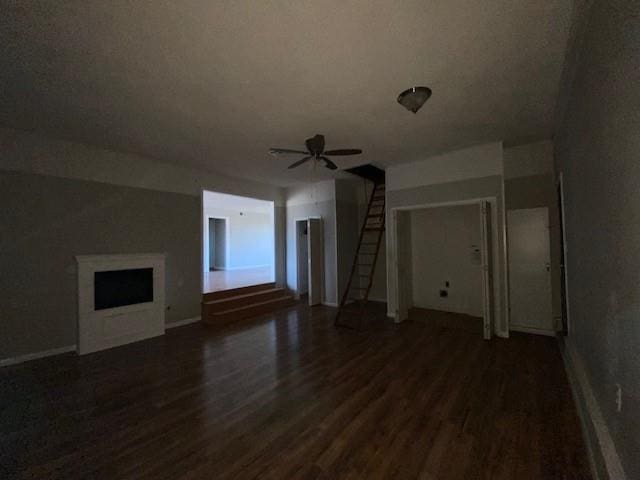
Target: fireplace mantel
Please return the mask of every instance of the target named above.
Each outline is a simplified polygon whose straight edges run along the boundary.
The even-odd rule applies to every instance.
[[[78,354],[85,354],[164,334],[165,326],[165,254],[161,253],[133,254],[79,255],[75,258],[78,265]],[[95,310],[95,272],[135,269],[153,268],[153,301],[99,310]]]

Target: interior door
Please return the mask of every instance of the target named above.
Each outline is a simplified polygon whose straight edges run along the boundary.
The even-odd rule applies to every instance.
[[[490,339],[493,333],[494,327],[493,277],[492,232],[491,225],[491,204],[487,201],[482,201],[480,210],[481,220],[482,246],[483,291],[483,335],[484,339]]]
[[[554,330],[551,301],[550,262],[550,253],[548,215],[548,208],[541,208],[510,210],[507,215],[508,229],[509,274],[510,297],[511,328],[532,333],[553,334]]]
[[[308,297],[310,306],[317,305],[322,303],[323,282],[323,248],[322,223],[320,218],[310,218],[308,221],[308,233],[307,237],[308,247],[308,285],[309,293]]]

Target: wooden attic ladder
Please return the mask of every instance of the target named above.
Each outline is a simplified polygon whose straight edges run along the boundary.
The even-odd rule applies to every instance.
[[[335,325],[338,326],[361,329],[362,323],[373,282],[376,264],[378,259],[382,239],[385,233],[385,191],[384,176],[382,180],[378,177],[374,183],[374,187],[370,196],[364,221],[361,229],[357,248],[346,288],[343,294],[335,320]],[[357,318],[357,327],[345,322],[346,317]]]

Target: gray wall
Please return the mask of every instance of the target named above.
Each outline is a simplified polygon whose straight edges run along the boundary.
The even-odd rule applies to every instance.
[[[556,169],[564,175],[568,258],[570,330],[566,343],[579,354],[591,387],[629,479],[640,477],[640,263],[640,3],[634,0],[596,1],[586,18],[586,34],[576,42],[577,47],[573,83],[567,87],[566,112],[555,141]],[[622,410],[617,412],[615,399],[616,383],[622,388]]]
[[[497,201],[496,210],[498,223],[497,240],[497,249],[494,249],[494,258],[497,264],[494,274],[494,282],[497,286],[499,294],[499,319],[498,326],[501,333],[506,331],[505,303],[506,299],[506,285],[504,271],[504,231],[502,219],[502,176],[498,175],[483,177],[391,191],[387,192],[387,241],[387,245],[394,245],[390,238],[392,230],[391,212],[393,208],[432,204],[490,197],[495,197]],[[390,284],[389,296],[395,295],[394,289]],[[388,274],[390,265],[386,265]]]
[[[166,283],[167,323],[200,315],[200,199],[196,196],[163,192],[45,176],[4,172],[0,171],[0,289],[3,306],[0,321],[0,359],[76,344],[77,304],[77,287],[75,255],[89,254],[166,252]]]

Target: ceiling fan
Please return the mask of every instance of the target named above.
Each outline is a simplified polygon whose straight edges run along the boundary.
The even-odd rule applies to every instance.
[[[324,162],[326,167],[332,170],[336,170],[338,166],[326,156],[335,156],[354,155],[362,153],[362,149],[346,149],[324,150],[325,144],[325,139],[323,135],[317,134],[305,141],[307,151],[276,148],[272,148],[268,151],[273,155],[288,154],[302,154],[306,156],[290,165],[288,168],[291,169],[299,166],[311,159]]]

